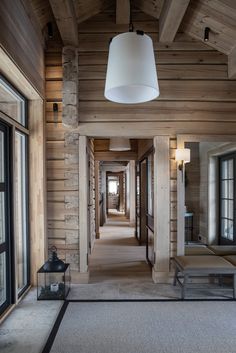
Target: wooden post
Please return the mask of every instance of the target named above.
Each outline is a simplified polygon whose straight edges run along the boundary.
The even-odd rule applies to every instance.
[[[126,182],[125,186],[126,192],[126,216],[129,220],[130,218],[130,174],[129,165],[128,163],[126,170]]]
[[[100,176],[99,170],[99,166],[100,162],[99,161],[95,161],[95,213],[96,231],[96,239],[99,239],[100,235],[99,231],[100,225],[100,204],[99,206],[100,198],[100,187],[99,178],[100,180],[99,174]]]
[[[135,226],[135,221],[136,211],[135,204],[136,206],[135,189],[135,161],[133,160],[131,160],[129,164],[129,179],[130,203],[130,226]]]
[[[154,139],[154,207],[154,243],[155,261],[153,269],[153,278],[154,282],[168,282],[169,278],[169,262],[170,258],[169,254],[170,228],[170,175],[169,152],[169,136],[155,136]]]
[[[39,99],[37,100],[33,100],[29,102],[29,148],[30,152],[29,157],[29,191],[30,189],[29,198],[29,217],[30,233],[31,255],[31,283],[35,285],[36,283],[36,275],[37,271],[42,265],[44,263],[47,256],[47,250],[46,217],[46,187],[45,148],[44,114],[44,107],[43,100]]]
[[[177,169],[177,255],[179,256],[184,255],[185,247],[185,206],[185,175],[182,176],[182,170],[181,172],[177,166],[176,165]],[[182,137],[178,137],[177,140],[177,148],[184,148],[184,141]]]
[[[80,273],[88,273],[88,184],[88,171],[87,148],[87,136],[79,136],[79,228],[80,260]]]

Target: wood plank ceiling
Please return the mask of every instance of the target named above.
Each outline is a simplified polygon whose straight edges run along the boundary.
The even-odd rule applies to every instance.
[[[206,27],[210,28],[209,38],[207,45],[228,56],[228,70],[229,78],[236,78],[236,0],[139,0],[133,0],[132,5],[133,11],[136,8],[156,19],[159,27],[159,42],[168,43],[174,41],[178,30],[182,31],[193,38],[198,40],[204,43],[204,31]],[[52,17],[52,10],[64,45],[78,45],[77,25],[97,14],[102,12],[109,8],[116,8],[116,24],[114,22],[114,33],[116,25],[118,30],[118,26],[129,23],[130,0],[30,0],[43,27]],[[96,30],[96,28],[91,28],[91,32]],[[125,26],[123,30],[128,30]]]

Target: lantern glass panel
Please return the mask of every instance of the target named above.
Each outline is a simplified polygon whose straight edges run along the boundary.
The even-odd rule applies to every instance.
[[[70,268],[69,264],[65,264],[65,269],[62,271],[52,272],[54,271],[45,271],[42,266],[37,273],[37,300],[62,300],[66,299],[70,289]]]

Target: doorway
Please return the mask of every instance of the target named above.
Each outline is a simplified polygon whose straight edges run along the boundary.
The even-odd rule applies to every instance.
[[[89,257],[90,282],[93,283],[111,281],[136,281],[141,279],[145,281],[151,281],[151,271],[150,262],[147,261],[149,252],[147,242],[149,238],[147,219],[147,202],[149,199],[146,194],[148,185],[147,180],[148,175],[146,167],[148,163],[145,155],[145,166],[144,170],[139,156],[143,156],[143,151],[148,150],[141,140],[130,140],[131,144],[131,151],[121,152],[113,152],[109,151],[109,139],[93,139],[94,154],[96,173],[95,171],[96,219],[96,239],[94,248]],[[142,177],[137,168],[141,169],[145,175],[145,181]]]

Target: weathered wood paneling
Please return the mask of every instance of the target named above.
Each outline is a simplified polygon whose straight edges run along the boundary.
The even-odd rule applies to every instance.
[[[24,73],[27,78],[40,94],[44,97],[44,61],[43,42],[42,37],[36,29],[24,7],[23,3],[19,0],[0,0],[0,42],[2,46],[17,65]]]
[[[222,124],[220,128],[212,122],[227,122],[224,133],[228,133],[231,129],[235,131],[236,87],[236,81],[228,80],[227,56],[181,32],[177,33],[175,41],[171,43],[159,43],[158,38],[158,26],[155,19],[141,12],[135,11],[133,20],[135,28],[143,29],[153,38],[160,88],[160,97],[152,102],[136,105],[120,105],[105,100],[104,95],[105,78],[108,53],[108,44],[111,37],[126,30],[123,25],[115,25],[115,13],[110,12],[102,13],[79,25],[79,64],[80,94],[79,115],[81,123],[90,123],[81,127],[83,134],[89,126],[88,134],[92,133],[94,124],[101,122],[108,123],[136,121],[155,122],[168,121],[168,126],[171,134],[190,131],[194,132],[197,127],[199,133],[209,133],[214,132],[214,126],[218,134],[223,127]],[[58,84],[52,83],[49,88],[55,91],[60,90],[60,81]],[[55,77],[55,72],[48,72],[47,75]],[[163,124],[158,125],[163,133]],[[127,131],[130,126],[122,127]],[[181,123],[186,121],[188,125]]]

